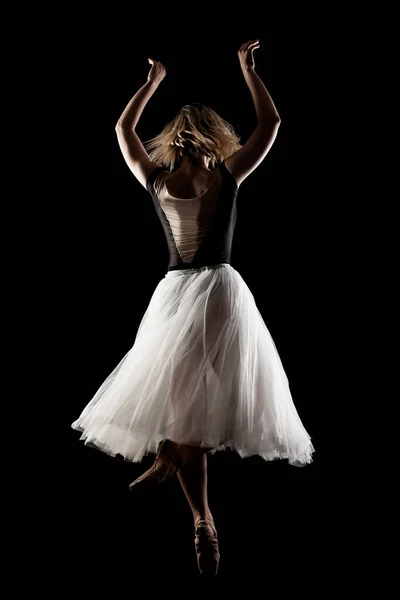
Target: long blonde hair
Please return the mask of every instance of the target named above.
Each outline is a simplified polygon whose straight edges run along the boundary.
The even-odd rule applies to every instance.
[[[159,134],[144,143],[150,159],[159,165],[172,171],[184,154],[188,155],[196,161],[202,156],[210,158],[209,165],[212,169],[242,146],[239,142],[240,138],[231,124],[217,114],[214,110],[200,103],[185,104],[173,120],[168,123]]]

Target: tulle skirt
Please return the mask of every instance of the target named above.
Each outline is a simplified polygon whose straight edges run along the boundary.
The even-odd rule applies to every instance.
[[[235,450],[242,457],[260,455],[264,460],[287,459],[291,465],[301,466],[312,461],[313,446],[310,437],[302,424],[292,399],[287,378],[276,348],[250,290],[239,273],[229,264],[223,263],[215,266],[184,270],[169,271],[157,285],[138,329],[134,344],[101,386],[72,427],[82,432],[81,440],[111,455],[121,454],[128,461],[139,462],[147,453],[156,453],[159,442],[164,439],[208,448],[211,453],[228,448]]]

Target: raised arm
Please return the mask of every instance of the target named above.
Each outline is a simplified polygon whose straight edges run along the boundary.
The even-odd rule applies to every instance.
[[[165,76],[166,72],[164,66],[159,62],[148,59],[152,66],[148,76],[147,82],[140,88],[130,101],[120,117],[116,126],[116,132],[121,150],[127,164],[134,175],[143,186],[146,187],[146,183],[152,171],[157,168],[157,164],[150,160],[146,151],[135,131],[137,124],[145,106],[158,87]]]
[[[253,51],[260,47],[258,40],[244,43],[238,51],[241,69],[252,96],[258,122],[254,131],[245,144],[233,154],[225,159],[225,164],[234,177],[238,185],[262,162],[270,149],[276,137],[280,122],[280,117],[270,95],[262,81],[255,71]]]

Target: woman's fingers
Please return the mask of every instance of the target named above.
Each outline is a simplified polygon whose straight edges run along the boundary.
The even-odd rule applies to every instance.
[[[254,50],[255,48],[255,47],[260,45],[259,40],[252,40],[245,43],[240,47],[239,52],[243,52],[248,51],[252,46]]]
[[[257,39],[256,41],[250,42],[247,47],[247,50],[249,50],[257,46],[259,46],[259,42]]]
[[[150,58],[148,58],[149,63],[153,65],[157,65],[163,68],[164,68],[161,62],[154,60]]]
[[[248,46],[249,43],[252,43],[250,42],[244,42],[246,43],[242,44],[241,48],[238,50],[241,52],[245,51],[247,46]]]

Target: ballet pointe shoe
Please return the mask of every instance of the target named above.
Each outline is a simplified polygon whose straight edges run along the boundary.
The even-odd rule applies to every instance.
[[[208,518],[199,518],[195,523],[195,547],[197,559],[197,562],[200,574],[206,576],[213,576],[217,575],[219,565],[220,557],[217,533],[213,520]]]
[[[162,440],[159,444],[153,465],[143,474],[129,485],[129,491],[135,491],[153,489],[163,482],[175,475],[182,465],[182,460],[179,453],[178,445],[168,440]]]

